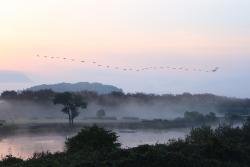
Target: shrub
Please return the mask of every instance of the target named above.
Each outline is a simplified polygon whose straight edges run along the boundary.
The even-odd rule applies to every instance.
[[[90,151],[103,151],[101,150],[107,151],[119,148],[120,147],[120,143],[117,142],[118,137],[115,133],[96,126],[92,126],[94,127],[88,127],[81,130],[76,136],[71,138],[66,141],[66,148],[68,152],[72,152],[85,151],[89,152]]]

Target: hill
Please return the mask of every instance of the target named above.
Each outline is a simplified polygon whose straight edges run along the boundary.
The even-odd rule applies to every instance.
[[[27,89],[27,90],[32,91],[38,91],[42,90],[49,89],[55,92],[73,92],[90,91],[96,92],[99,94],[108,94],[112,92],[123,92],[123,90],[111,85],[104,85],[100,83],[92,83],[84,82],[80,82],[78,83],[73,84],[69,83],[63,83],[47,85],[45,84],[32,87]]]

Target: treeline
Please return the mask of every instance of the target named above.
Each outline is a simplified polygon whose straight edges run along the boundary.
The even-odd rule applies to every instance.
[[[185,93],[180,95],[164,94],[166,95],[147,94],[141,93],[129,94],[131,93],[125,94],[121,92],[114,92],[110,94],[100,95],[94,92],[89,92],[85,91],[83,92],[73,93],[80,95],[88,102],[92,102],[102,106],[113,107],[119,106],[124,104],[133,103],[142,105],[159,104],[181,106],[187,106],[187,108],[204,108],[208,110],[212,110],[216,109],[216,111],[223,113],[235,113],[239,114],[246,115],[250,114],[250,99],[246,99],[230,98],[222,96],[218,96],[211,94],[195,94]],[[30,100],[38,102],[50,101],[58,94],[50,90],[41,90],[39,91],[24,91],[20,92],[10,91],[6,91],[1,94],[1,99],[12,100]]]
[[[43,90],[39,91],[24,91],[20,92],[12,91],[5,91],[2,93],[1,94],[1,99],[8,100],[28,100],[42,102],[46,101],[50,101],[55,97],[56,93],[51,90]]]
[[[65,151],[60,153],[50,154],[52,153],[38,153],[28,160],[24,160],[10,156],[8,156],[1,161],[0,162],[0,166],[9,167],[143,167],[161,167],[165,166],[170,167],[250,167],[250,120],[247,120],[245,124],[240,128],[239,127],[221,126],[215,129],[208,127],[194,128],[185,139],[173,139],[167,142],[168,144],[144,145],[133,148],[123,149],[118,141],[118,136],[114,133],[98,127],[96,126],[85,128],[77,135],[67,140],[65,144]]]
[[[146,120],[141,121],[143,122],[138,123],[137,127],[146,128],[163,129],[172,128],[191,127],[203,126],[204,125],[218,124],[219,122],[218,118],[217,118],[215,113],[211,112],[207,114],[202,114],[198,112],[194,111],[188,112],[189,111],[185,112],[185,113],[183,118],[178,118],[171,120],[162,119]],[[130,128],[134,128],[131,126],[134,124],[129,124]]]

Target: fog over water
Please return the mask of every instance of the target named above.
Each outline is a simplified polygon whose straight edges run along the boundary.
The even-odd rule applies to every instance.
[[[59,132],[55,131],[51,132],[42,131],[44,132],[34,133],[30,132],[29,129],[22,129],[19,133],[7,135],[8,136],[2,135],[0,138],[0,155],[4,157],[9,154],[23,158],[27,158],[31,156],[36,152],[49,151],[51,152],[64,151],[64,143],[67,138],[76,134],[77,132]],[[19,124],[24,125],[28,123],[52,123],[56,122],[67,123],[67,116],[61,112],[61,106],[56,106],[51,103],[37,103],[25,100],[21,101],[11,100],[12,101],[0,100],[0,120],[6,120],[8,125],[15,124],[19,126]],[[103,106],[97,103],[91,102],[86,110],[82,110],[80,115],[76,120],[76,122],[86,122],[88,117],[95,117],[97,110],[104,108],[106,112],[106,117],[114,117],[118,119],[114,121],[121,121],[123,117],[138,117],[141,119],[147,119],[162,118],[171,119],[176,117],[183,116],[183,112],[176,112],[177,110],[181,111],[183,110],[177,107],[173,111],[164,104],[147,104],[149,105],[134,103],[136,102],[125,103],[118,106],[112,107]],[[113,129],[118,135],[123,148],[132,147],[144,144],[166,143],[169,139],[183,137],[187,134],[189,130],[184,128],[184,129],[154,130],[125,130]]]
[[[84,126],[95,123],[106,124],[108,128],[114,131],[118,134],[120,142],[123,148],[135,147],[139,145],[147,144],[166,143],[171,139],[183,138],[189,133],[191,128],[184,128],[188,125],[178,126],[182,128],[174,129],[169,127],[168,124],[162,128],[156,125],[161,121],[155,119],[171,120],[177,118],[183,118],[185,111],[197,111],[203,114],[214,112],[219,116],[218,106],[216,102],[225,99],[220,97],[216,97],[211,95],[193,95],[189,94],[179,95],[154,96],[150,95],[142,95],[123,95],[118,97],[111,95],[94,97],[88,99],[88,105],[87,109],[80,110],[80,115],[75,119],[76,127],[73,131],[68,129],[68,116],[61,112],[62,106],[53,104],[51,99],[46,96],[46,100],[37,100],[34,94],[31,99],[19,98],[0,100],[0,122],[5,122],[3,126],[0,126],[2,132],[0,135],[0,155],[5,156],[11,154],[18,157],[27,158],[32,156],[36,152],[59,152],[64,150],[64,143],[66,139],[75,135]],[[133,125],[134,122],[140,124],[146,120],[151,120],[151,124],[145,127],[144,124],[139,128],[131,128],[127,125]],[[105,109],[106,116],[102,119],[98,118],[96,114],[99,109]],[[124,118],[136,118],[130,120]],[[229,98],[225,101],[227,101],[233,100]],[[8,128],[11,128],[10,132],[8,132]],[[7,127],[7,133],[5,135],[6,129]]]

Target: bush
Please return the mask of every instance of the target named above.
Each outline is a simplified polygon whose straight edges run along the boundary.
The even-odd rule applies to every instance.
[[[118,149],[120,147],[120,143],[117,142],[118,137],[115,133],[96,126],[92,126],[94,127],[88,127],[81,130],[75,137],[71,138],[66,141],[66,148],[68,152],[88,151],[100,151],[104,150],[105,151],[109,151],[114,149]]]
[[[101,109],[97,111],[96,115],[98,118],[102,118],[106,116],[105,110]]]
[[[11,156],[13,155],[7,155],[4,159],[3,157],[2,163],[0,163],[1,164],[3,164],[0,166],[8,166],[21,164],[23,161],[24,160]]]

